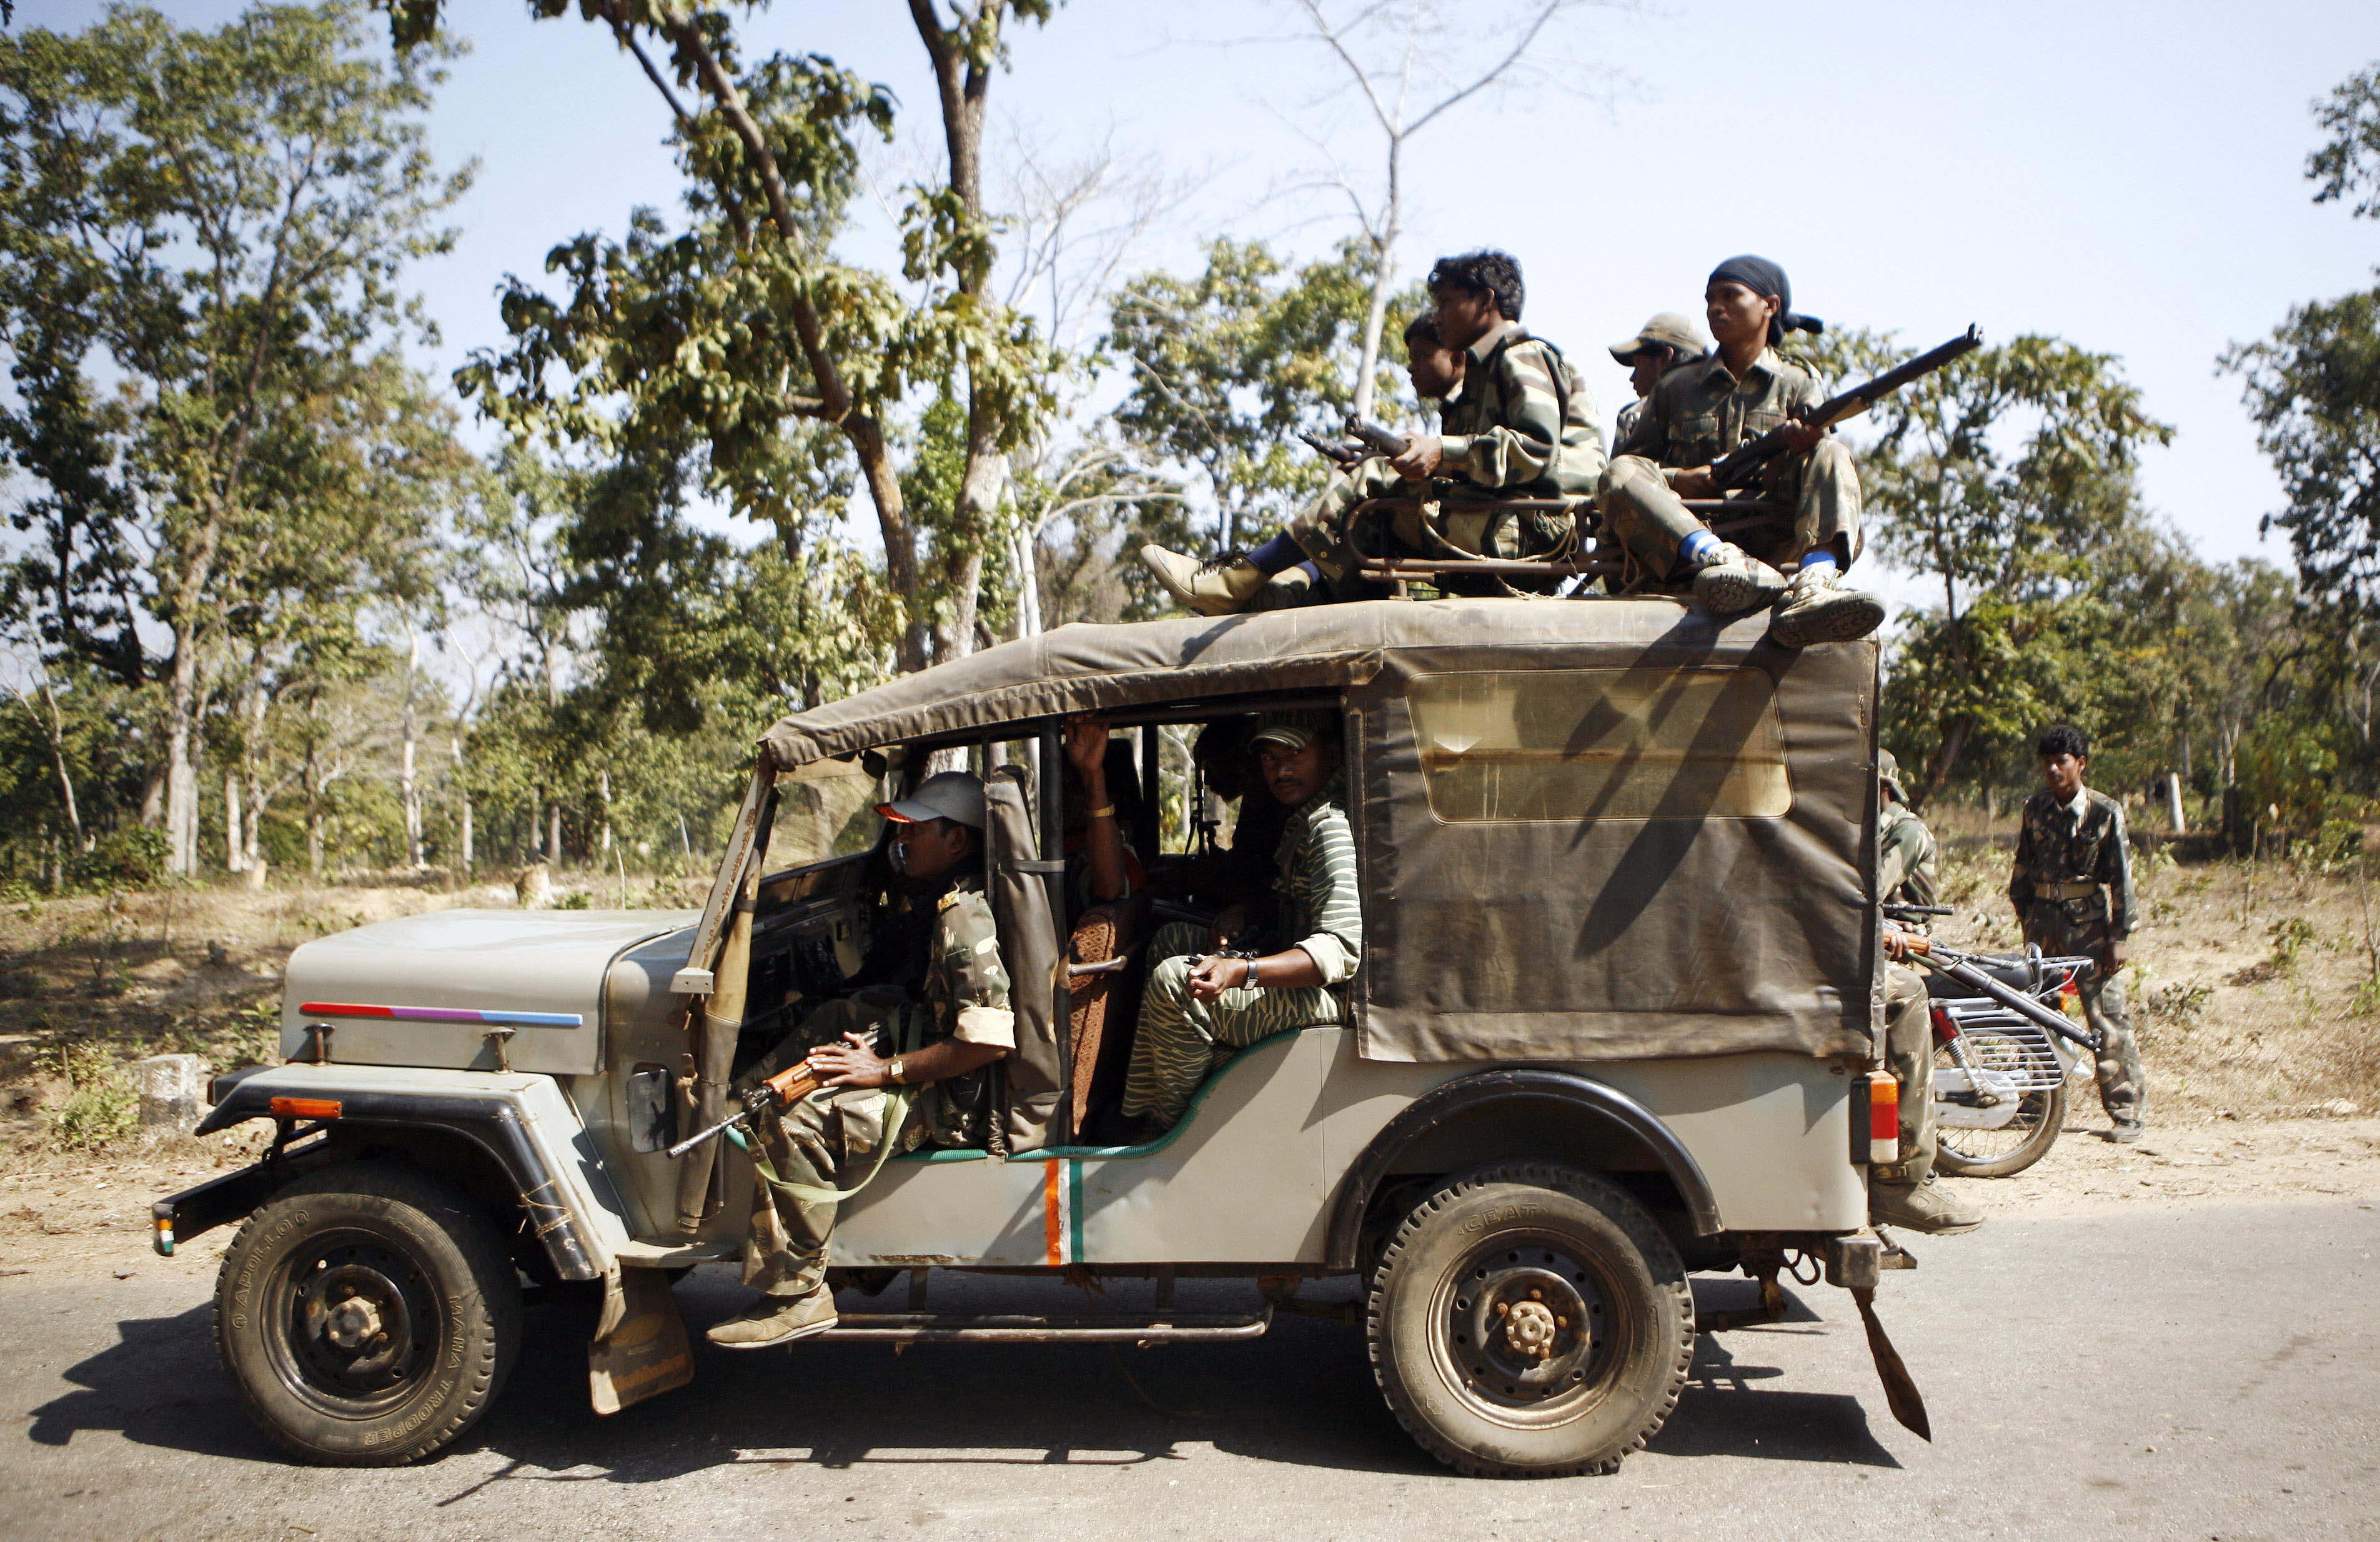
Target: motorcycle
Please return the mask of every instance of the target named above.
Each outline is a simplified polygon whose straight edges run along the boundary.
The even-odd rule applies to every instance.
[[[2099,1049],[2098,1032],[2073,1025],[2054,1004],[2069,987],[2089,977],[2096,966],[2089,957],[2047,957],[2031,944],[2022,955],[1975,955],[1955,952],[1921,937],[1911,949],[1910,961],[1925,966],[1934,1035],[1933,1100],[1937,1136],[1936,1167],[1953,1176],[2003,1177],[2026,1170],[2047,1155],[2062,1128],[2068,1106],[2068,1080],[2082,1051]],[[1949,913],[1946,906],[1890,907],[1899,919]]]

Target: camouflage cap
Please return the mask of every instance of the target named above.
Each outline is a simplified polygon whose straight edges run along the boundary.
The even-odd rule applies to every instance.
[[[1684,357],[1697,357],[1709,351],[1711,345],[1695,322],[1682,313],[1664,312],[1653,316],[1633,337],[1609,346],[1611,355],[1621,364],[1633,364],[1637,355],[1651,346],[1668,346],[1678,350]]]
[[[1900,776],[1898,759],[1888,749],[1878,748],[1878,778],[1899,802],[1907,803],[1908,795]]]

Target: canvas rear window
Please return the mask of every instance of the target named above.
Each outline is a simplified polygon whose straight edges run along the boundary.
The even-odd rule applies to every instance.
[[[1791,797],[1771,676],[1758,668],[1695,669],[1660,667],[1451,673],[1418,675],[1407,686],[1431,812],[1447,822],[1547,821],[1605,819],[1774,818],[1789,812]]]

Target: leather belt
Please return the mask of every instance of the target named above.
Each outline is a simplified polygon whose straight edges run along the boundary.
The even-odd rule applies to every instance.
[[[2088,898],[2101,887],[2096,881],[2081,880],[2052,882],[2036,881],[2033,886],[2036,898],[2066,901]]]

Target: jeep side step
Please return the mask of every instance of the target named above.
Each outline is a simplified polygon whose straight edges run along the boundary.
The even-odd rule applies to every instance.
[[[1146,1344],[1191,1342],[1238,1342],[1262,1337],[1271,1325],[1270,1308],[1255,1315],[1180,1313],[1135,1314],[1096,1313],[1064,1315],[980,1315],[928,1313],[843,1314],[834,1328],[810,1336],[810,1342],[1114,1342]]]

